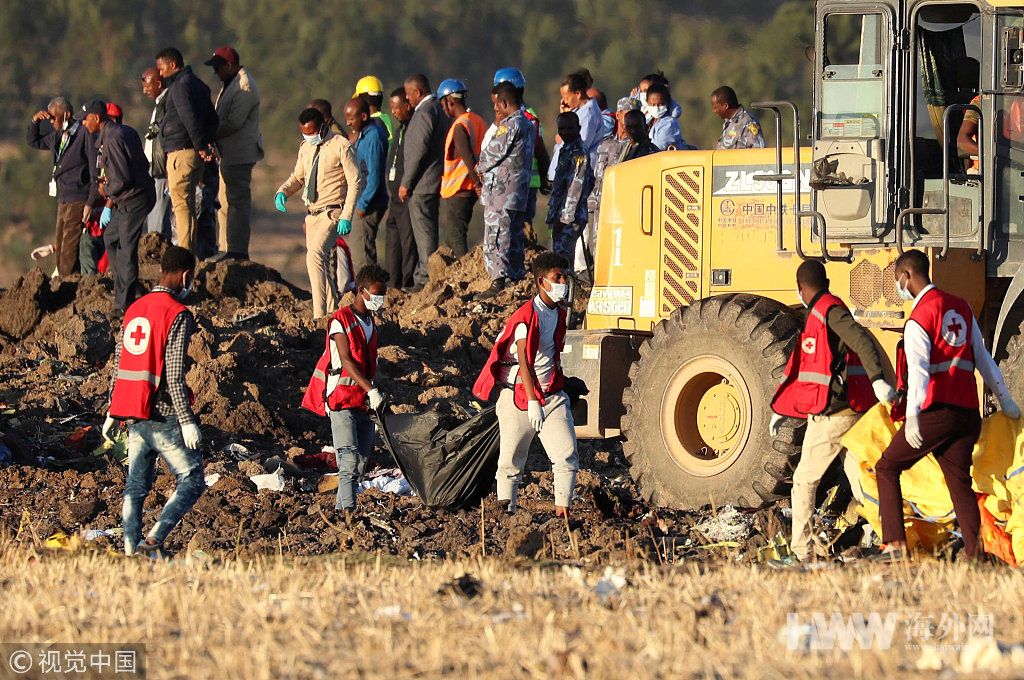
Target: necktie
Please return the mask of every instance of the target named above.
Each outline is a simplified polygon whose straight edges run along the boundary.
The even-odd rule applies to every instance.
[[[313,204],[317,199],[317,188],[319,156],[322,145],[317,145],[315,149],[310,172],[307,179],[304,198],[307,205]]]

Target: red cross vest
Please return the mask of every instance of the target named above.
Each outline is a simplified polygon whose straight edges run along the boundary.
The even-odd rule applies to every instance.
[[[514,359],[510,361],[505,358],[512,350],[516,327],[521,323],[527,325],[526,352],[528,364],[525,368],[530,371],[534,386],[538,385],[534,364],[540,341],[539,324],[533,298],[522,305],[508,320],[505,327],[492,348],[490,355],[474,385],[473,392],[478,399],[489,401],[495,386],[509,387],[498,380],[500,370],[519,364]],[[559,361],[564,345],[566,330],[566,311],[564,307],[558,306],[558,319],[554,333],[555,355],[555,365],[551,383],[547,391],[532,395],[542,405],[546,403],[544,397],[561,391],[564,386],[564,375]],[[517,378],[514,388],[514,401],[519,410],[527,410],[530,399],[526,392],[525,385]]]
[[[349,342],[350,354],[363,376],[372,381],[375,376],[377,366],[378,334],[375,326],[370,338],[366,339],[360,323],[350,306],[344,306],[332,316],[328,328],[325,350],[317,363],[302,402],[303,407],[323,417],[327,410],[338,411],[346,409],[366,410],[367,392],[357,384],[342,366],[332,367],[330,326],[337,320]],[[336,382],[330,390],[329,385],[336,376]]]
[[[973,312],[969,304],[963,299],[940,290],[934,287],[926,293],[914,308],[909,320],[918,323],[925,331],[931,342],[931,351],[929,359],[929,380],[924,401],[921,407],[922,411],[936,404],[972,409],[979,408],[978,390],[975,375],[975,368],[973,346]],[[901,343],[897,358],[897,391],[905,396],[908,383],[908,365]],[[905,403],[899,410],[900,415],[905,409]]]
[[[788,361],[783,380],[777,390],[772,402],[772,409],[777,414],[797,418],[805,418],[823,413],[828,408],[832,381],[840,374],[845,363],[847,386],[847,399],[852,410],[859,413],[865,412],[877,402],[868,377],[858,356],[851,351],[847,351],[841,362],[833,355],[827,323],[827,315],[834,306],[848,309],[843,300],[826,291],[818,299],[809,311],[802,334]]]
[[[122,346],[111,399],[110,414],[113,418],[146,420],[150,419],[156,395],[164,375],[165,355],[169,332],[175,318],[188,309],[167,292],[159,291],[149,293],[132,304],[126,312],[122,332]]]

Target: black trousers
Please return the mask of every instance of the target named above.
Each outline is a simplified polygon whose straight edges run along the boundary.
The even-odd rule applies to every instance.
[[[385,232],[386,240],[385,267],[391,276],[390,282],[393,287],[406,289],[414,286],[414,275],[418,262],[418,256],[407,204],[397,200],[391,200],[385,218]]]
[[[903,513],[903,499],[899,475],[929,453],[933,453],[945,479],[963,538],[965,555],[972,558],[979,555],[980,512],[972,485],[971,469],[973,448],[980,436],[981,418],[978,409],[966,409],[939,405],[921,413],[918,421],[923,441],[921,449],[914,449],[907,443],[904,429],[899,430],[875,466],[879,497],[880,517],[883,531],[882,542],[906,541]]]
[[[151,191],[146,194],[142,194],[119,201],[112,209],[112,216],[104,232],[104,242],[114,283],[115,299],[115,310],[124,311],[138,296],[138,244],[146,225],[147,216],[155,204],[155,194]]]
[[[466,254],[468,250],[468,231],[477,199],[475,192],[461,192],[452,197],[441,199],[440,218],[442,237],[442,244],[450,248],[456,257],[460,257]]]

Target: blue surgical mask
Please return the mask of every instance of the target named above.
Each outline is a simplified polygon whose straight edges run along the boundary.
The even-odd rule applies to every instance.
[[[796,291],[797,296],[801,303],[805,308],[808,306],[802,295],[802,294],[799,288]]]
[[[183,288],[173,295],[178,301],[183,301],[191,294],[193,281],[189,281],[186,285],[187,275],[188,277],[187,273],[183,278]]]
[[[375,312],[383,308],[385,301],[385,295],[379,295],[369,294],[369,291],[365,291],[370,295],[368,299],[364,297],[364,303],[368,311]]]
[[[648,106],[648,112],[653,119],[659,119],[666,115],[668,107],[664,105],[657,106]]]
[[[323,140],[322,135],[318,134],[314,135],[310,135],[302,134],[304,141],[314,146],[319,145]]]
[[[902,276],[901,279],[896,281],[896,291],[900,298],[906,301],[911,301],[915,298],[910,292],[908,287],[903,287],[901,284]],[[908,277],[908,286],[909,284],[909,275]]]

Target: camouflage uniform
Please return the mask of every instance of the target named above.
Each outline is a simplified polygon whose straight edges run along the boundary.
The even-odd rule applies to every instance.
[[[716,149],[734,149],[765,148],[765,142],[759,122],[743,107],[739,107],[736,113],[730,118],[723,122],[723,131],[719,141],[716,145]]]
[[[552,250],[566,258],[569,262],[573,262],[576,237],[586,227],[588,218],[588,200],[594,185],[594,175],[592,171],[589,156],[585,150],[581,138],[566,144],[560,150],[548,205],[547,223],[552,229]]]
[[[482,150],[478,161],[477,170],[483,178],[481,200],[484,207],[484,259],[487,270],[492,279],[504,278],[515,281],[525,277],[523,228],[527,212],[536,129],[520,110],[501,121],[493,137]]]

